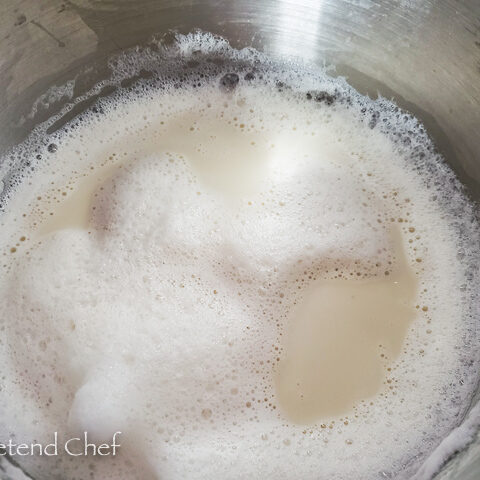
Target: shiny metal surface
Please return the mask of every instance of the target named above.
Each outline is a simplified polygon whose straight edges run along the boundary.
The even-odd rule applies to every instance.
[[[251,46],[274,55],[301,57],[310,62],[335,64],[337,74],[344,75],[357,90],[375,96],[379,93],[394,100],[423,121],[440,149],[476,200],[480,197],[480,0],[62,0],[0,0],[0,151],[22,140],[35,125],[57,112],[66,101],[81,94],[108,74],[106,59],[113,53],[148,41],[153,34],[161,35],[172,29],[185,33],[197,28],[222,35],[236,47]],[[480,441],[449,464],[441,478],[471,479],[480,477]],[[59,85],[76,78],[74,89],[46,107],[37,99],[53,85]]]

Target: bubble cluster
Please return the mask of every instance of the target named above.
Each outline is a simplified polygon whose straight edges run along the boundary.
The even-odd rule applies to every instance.
[[[111,61],[113,76],[86,96],[115,87],[81,115],[63,125],[62,118],[74,104],[42,126],[3,159],[2,227],[1,328],[0,355],[3,369],[1,430],[25,441],[48,439],[54,430],[66,436],[85,431],[99,441],[108,441],[116,431],[122,431],[122,453],[98,463],[88,458],[27,458],[23,464],[34,478],[208,478],[410,478],[443,437],[462,420],[476,381],[478,310],[477,275],[479,235],[471,207],[453,175],[436,152],[421,123],[389,101],[363,98],[342,79],[333,79],[323,70],[273,61],[252,49],[233,51],[223,39],[198,33],[124,53]],[[323,416],[303,425],[292,422],[278,401],[274,375],[286,354],[285,345],[292,314],[315,282],[346,279],[356,282],[394,277],[400,262],[392,245],[392,231],[400,234],[408,264],[418,283],[414,321],[408,326],[400,354],[392,356],[386,343],[378,343],[378,360],[383,376],[381,390],[353,403],[345,413]]]

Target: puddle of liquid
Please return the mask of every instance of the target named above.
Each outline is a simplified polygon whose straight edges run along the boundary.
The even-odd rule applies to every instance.
[[[165,152],[173,152],[186,158],[194,173],[205,186],[212,188],[228,197],[238,197],[257,192],[260,188],[261,182],[267,173],[269,164],[271,139],[265,134],[247,131],[247,127],[230,125],[221,118],[202,118],[200,122],[198,115],[193,113],[186,113],[176,120],[168,123],[162,136],[161,150]]]
[[[271,153],[270,148],[271,140],[264,134],[243,131],[239,126],[230,125],[220,118],[201,119],[198,113],[187,112],[160,128],[161,138],[147,132],[142,142],[142,150],[137,155],[141,157],[157,156],[161,157],[166,153],[186,160],[201,183],[231,198],[250,194],[258,191],[262,180],[266,174]],[[90,223],[92,198],[96,190],[120,167],[116,164],[111,164],[94,170],[76,185],[72,194],[55,209],[52,216],[44,220],[39,230],[41,236],[58,230],[70,228],[87,229]],[[160,126],[156,125],[152,129],[158,130]]]
[[[409,265],[404,251],[400,232],[395,232],[394,241],[397,266],[391,274],[382,278],[363,280],[353,280],[339,279],[318,281],[310,287],[301,303],[294,309],[284,347],[285,354],[279,365],[274,377],[277,396],[281,407],[289,419],[300,424],[310,424],[324,418],[347,413],[358,402],[373,396],[380,390],[385,380],[385,363],[390,363],[399,355],[409,326],[415,316],[415,303],[417,288],[417,280]]]
[[[71,195],[57,207],[52,216],[47,218],[42,224],[39,230],[40,235],[44,235],[59,230],[71,228],[78,229],[88,229],[91,217],[91,206],[94,194],[97,189],[121,167],[117,164],[111,164],[97,169],[79,181]]]

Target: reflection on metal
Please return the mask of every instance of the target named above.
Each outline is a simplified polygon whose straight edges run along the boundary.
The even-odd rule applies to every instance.
[[[34,25],[35,25],[43,31],[55,41],[56,41],[58,46],[62,48],[65,47],[65,43],[57,38],[55,35],[48,30],[41,24],[37,22],[34,20],[33,20],[30,22]]]

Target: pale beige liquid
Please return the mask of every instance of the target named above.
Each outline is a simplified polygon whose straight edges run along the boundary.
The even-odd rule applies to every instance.
[[[407,262],[399,231],[393,234],[397,264],[392,273],[380,278],[361,280],[338,279],[318,281],[309,288],[300,304],[295,307],[291,317],[288,334],[284,344],[285,356],[279,366],[275,379],[279,402],[291,420],[307,424],[323,418],[348,412],[358,402],[369,398],[380,390],[385,381],[385,372],[387,365],[394,361],[400,352],[409,326],[415,315],[414,304],[417,292],[417,281]]]
[[[258,192],[260,181],[265,177],[273,145],[269,137],[258,132],[243,132],[246,126],[242,123],[233,125],[217,118],[202,119],[201,132],[198,125],[199,116],[194,113],[185,113],[181,118],[164,125],[164,121],[154,127],[163,129],[161,145],[147,137],[152,134],[146,130],[141,146],[143,156],[167,154],[171,159],[186,159],[204,185],[224,195],[226,200]],[[110,157],[100,165],[83,174],[80,180],[74,182],[74,189],[51,209],[43,202],[44,211],[49,213],[37,219],[41,225],[39,233],[43,235],[66,228],[78,228],[85,229],[91,226],[92,204],[103,184],[114,175],[117,170],[122,168],[124,161]],[[70,191],[63,185],[57,185],[57,190]]]
[[[92,210],[92,203],[98,191],[102,186],[121,166],[116,164],[107,164],[109,165],[99,167],[89,174],[86,174],[84,178],[76,183],[75,187],[64,201],[56,205],[53,211],[49,210],[50,215],[44,218],[38,231],[42,236],[56,231],[70,228],[79,229],[86,229],[90,226]],[[64,192],[70,189],[63,187]]]

